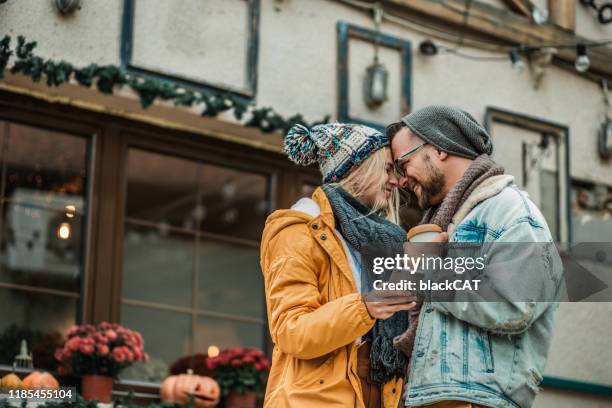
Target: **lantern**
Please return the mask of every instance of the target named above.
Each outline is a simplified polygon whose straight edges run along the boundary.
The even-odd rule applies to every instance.
[[[384,65],[379,62],[376,56],[373,62],[368,68],[367,66],[364,84],[364,99],[367,106],[371,108],[377,107],[383,104],[388,99],[387,94],[388,72]]]

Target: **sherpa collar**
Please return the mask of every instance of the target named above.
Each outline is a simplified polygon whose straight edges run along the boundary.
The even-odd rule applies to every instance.
[[[468,197],[466,201],[462,204],[453,217],[451,222],[448,227],[448,233],[451,234],[457,225],[459,225],[472,209],[485,200],[498,194],[506,187],[514,183],[514,177],[503,173],[502,175],[492,176],[480,183]]]

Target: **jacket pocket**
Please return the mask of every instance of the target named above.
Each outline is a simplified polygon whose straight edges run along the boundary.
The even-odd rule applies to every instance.
[[[484,243],[487,230],[485,226],[476,225],[472,223],[466,223],[458,226],[455,230],[452,235],[452,241],[460,242],[479,243]]]
[[[330,374],[334,357],[334,353],[332,352],[320,357],[306,360],[302,359],[292,359],[292,365],[291,376],[294,378],[287,378],[287,383],[296,386],[314,384],[324,384],[327,379],[326,378]]]

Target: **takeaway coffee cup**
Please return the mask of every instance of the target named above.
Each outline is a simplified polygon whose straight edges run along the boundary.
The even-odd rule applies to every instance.
[[[407,234],[407,238],[409,242],[431,242],[436,235],[442,232],[441,227],[436,224],[423,224],[418,226],[417,226],[410,229]]]

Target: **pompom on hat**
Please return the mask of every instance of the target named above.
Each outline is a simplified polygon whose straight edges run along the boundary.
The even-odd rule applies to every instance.
[[[311,130],[302,125],[296,124],[288,132],[284,140],[284,150],[293,162],[306,167],[318,161],[320,170],[323,176],[323,183],[336,182],[343,178],[353,167],[358,165],[365,160],[373,153],[380,149],[389,145],[389,139],[380,132],[370,127],[354,124],[333,123],[314,126]]]

